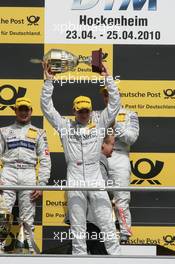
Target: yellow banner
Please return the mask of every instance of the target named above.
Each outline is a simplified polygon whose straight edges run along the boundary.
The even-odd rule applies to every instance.
[[[131,181],[132,187],[133,185],[140,186],[175,186],[174,167],[175,154],[173,153],[131,153],[130,157],[131,163],[132,174]]]
[[[76,44],[46,44],[45,47],[45,54],[51,49],[58,49],[65,50],[74,54],[80,60],[87,58],[87,57],[92,56],[92,51],[97,50],[99,50],[100,47],[104,53],[108,53],[105,64],[108,68],[110,73],[112,74],[113,64],[113,46],[111,45],[100,45]],[[64,83],[75,83],[78,81],[82,83],[82,84],[86,81],[90,83],[96,83],[100,82],[101,85],[104,85],[104,77],[103,77],[97,73],[92,72],[91,66],[88,65],[83,63],[79,63],[75,70],[60,74],[57,74],[56,77],[58,79],[64,81]]]
[[[42,115],[42,113],[40,107],[40,100],[41,90],[43,85],[43,81],[41,80],[2,80],[1,78],[0,83],[1,94],[0,103],[0,114],[3,115],[10,115],[10,116],[14,114],[14,112],[12,108],[14,105],[17,98],[25,96],[30,98],[32,102],[33,109],[33,113],[32,114],[36,116]]]
[[[120,90],[122,101],[123,106],[138,113],[139,116],[156,117],[175,117],[175,106],[174,102],[175,96],[175,81],[124,81],[122,80],[117,82],[118,86]]]
[[[40,8],[26,7],[28,8],[20,7],[1,7],[0,10],[0,43],[44,43],[44,8]]]
[[[42,222],[44,226],[54,226],[65,225],[65,223],[64,221],[66,216],[67,210],[67,205],[66,192],[61,191],[57,191],[53,192],[46,191],[43,195],[43,218]],[[60,185],[62,184],[61,181],[57,183]]]
[[[133,245],[139,245],[137,244],[144,245],[158,245],[156,244],[163,246],[172,250],[175,250],[175,242],[174,231],[174,227],[158,226],[149,227],[145,226],[144,227],[142,226],[136,227],[138,226],[134,226],[133,228],[132,226],[132,232],[133,234],[129,240],[129,243]]]
[[[42,240],[43,242],[42,233],[42,226],[35,226],[34,234],[34,238],[35,242],[39,248],[42,253]]]

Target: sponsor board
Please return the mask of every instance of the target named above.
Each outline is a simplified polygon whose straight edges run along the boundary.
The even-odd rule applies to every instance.
[[[148,226],[143,227],[133,226],[132,228],[132,232],[133,234],[129,240],[129,244],[134,245],[160,245],[168,248],[172,250],[175,250],[175,242],[174,227],[169,227],[163,226],[165,227],[159,226],[155,227],[146,227]]]
[[[148,186],[152,185],[163,186],[175,186],[174,171],[174,165],[175,155],[170,153],[166,153],[166,155],[162,153],[131,153],[130,157],[131,163],[131,169],[132,173],[131,184],[134,185]]]
[[[175,106],[174,102],[175,96],[175,81],[126,81],[122,80],[115,83],[119,86],[121,96],[122,104],[124,107],[129,109],[138,113],[139,116],[154,117],[175,117]]]
[[[0,43],[43,43],[44,39],[44,9],[42,8],[34,8],[14,7],[12,8],[8,7],[4,7],[0,9]]]
[[[4,115],[13,115],[14,113],[14,106],[17,98],[26,96],[30,98],[32,102],[33,110],[33,115],[42,115],[42,113],[40,107],[40,99],[41,89],[43,84],[43,80],[6,80],[1,79],[0,82],[0,90],[1,94],[0,101],[0,113]]]
[[[59,191],[53,192],[55,191],[50,192],[46,191],[48,192],[44,192],[43,197],[43,221],[42,221],[44,226],[54,226],[65,225],[65,223],[64,221],[66,216],[67,210],[67,201],[66,196],[67,196],[66,192],[62,191],[57,192]]]
[[[174,20],[174,11],[175,4],[173,0],[169,0],[168,3],[163,0],[114,0],[107,0],[103,1],[95,0],[66,0],[62,6],[57,0],[51,0],[53,1],[46,0],[45,5],[45,43],[81,43],[115,44],[116,42],[119,44],[175,44],[175,35],[172,29],[172,24]],[[166,19],[168,15],[169,19]]]
[[[42,59],[43,54],[52,48],[62,49],[73,53],[80,59],[91,55],[92,50],[97,50],[101,47],[103,51],[108,53],[106,63],[111,73],[118,74],[116,82],[121,90],[122,104],[126,107],[137,112],[141,118],[141,131],[139,139],[139,145],[135,144],[133,148],[136,153],[131,153],[132,169],[132,186],[175,186],[173,169],[174,153],[173,135],[175,86],[173,69],[174,61],[175,34],[173,30],[174,12],[175,5],[174,0],[106,0],[102,1],[96,0],[65,0],[63,5],[57,0],[45,1],[45,8],[29,8],[29,6],[44,6],[43,0],[22,0],[18,1],[2,0],[0,6],[12,6],[0,8],[1,77],[0,88],[0,103],[1,125],[8,125],[14,116],[12,107],[16,98],[22,95],[32,98],[34,121],[34,125],[46,129],[52,158],[52,177],[51,182],[56,185],[61,177],[65,179],[66,169],[61,142],[57,134],[47,121],[43,121],[39,101],[43,78],[42,66],[30,63],[30,58]],[[157,243],[174,250],[174,228],[167,225],[173,225],[173,208],[171,194],[153,195],[153,201],[147,200],[150,195],[141,193],[133,205],[137,207],[138,201],[144,209],[148,203],[148,209],[145,213],[139,208],[134,217],[137,224],[140,218],[139,214],[143,215],[142,227],[132,226],[133,235],[129,241],[133,246],[137,243],[151,245]],[[43,238],[52,248],[54,241],[41,236],[48,233],[49,228],[55,231],[55,225],[60,232],[69,227],[63,223],[66,210],[66,200],[62,192],[46,192],[43,196],[43,213],[41,204],[37,211],[35,223],[40,224],[35,226],[35,239],[40,249],[45,242]],[[79,90],[85,87],[84,82],[84,76],[95,82],[99,79],[98,87],[103,84],[99,75],[91,72],[91,67],[84,64],[79,64],[75,71],[57,75],[58,80],[74,82],[74,78],[77,83],[82,75],[82,81],[78,90],[73,88],[77,85],[66,88],[67,97],[61,97],[64,89],[60,90],[61,100],[60,108],[62,116],[69,115],[68,105],[70,98],[80,95]],[[88,96],[93,97],[98,93],[91,84]],[[147,225],[155,224],[155,227],[145,227],[144,223],[146,214],[150,215]],[[64,249],[57,245],[52,252],[53,254],[58,248],[63,255]],[[155,207],[153,203],[164,208]],[[95,102],[100,105],[98,98]],[[161,260],[154,260],[160,264]],[[40,221],[41,214],[44,218]],[[126,260],[119,259],[122,263]],[[171,204],[171,210],[167,211]],[[133,261],[129,259],[125,262]]]

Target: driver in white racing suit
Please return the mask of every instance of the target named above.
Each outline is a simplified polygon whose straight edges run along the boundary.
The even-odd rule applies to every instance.
[[[101,131],[105,131],[114,119],[120,107],[120,98],[118,90],[112,78],[108,74],[107,70],[104,68],[102,74],[106,79],[106,83],[109,93],[109,104],[101,114],[98,124],[94,124],[90,123],[90,115],[92,111],[92,106],[90,98],[85,96],[76,97],[73,103],[73,109],[75,116],[75,121],[63,118],[53,106],[52,97],[54,87],[52,81],[54,77],[49,68],[45,63],[44,65],[46,80],[42,91],[41,100],[41,108],[45,116],[53,127],[59,132],[64,149],[67,165],[67,179],[69,186],[79,187],[83,186],[90,187],[105,186],[105,184],[100,171],[100,163],[101,147],[105,133],[101,134]],[[96,220],[101,231],[105,238],[105,246],[108,253],[115,255],[120,254],[119,238],[117,237],[115,225],[112,220],[112,207],[108,195],[106,191],[68,191],[68,203],[69,217],[71,225],[71,230],[73,238],[72,243],[72,254],[77,255],[87,255],[86,236],[86,226],[87,204],[90,201]]]
[[[121,107],[117,115],[116,116],[115,121],[113,125],[115,137],[115,144],[114,149],[112,155],[108,160],[109,168],[109,175],[110,179],[114,181],[114,185],[122,187],[128,187],[130,183],[131,171],[130,161],[129,154],[130,150],[130,146],[135,143],[139,135],[139,122],[137,113],[136,113],[125,108]],[[119,223],[120,235],[120,239],[121,243],[125,244],[128,240],[132,233],[131,230],[131,215],[129,206],[130,200],[130,192],[118,191],[113,191],[113,197],[114,195],[113,201],[115,205],[115,214],[117,219]],[[109,96],[107,88],[103,87],[101,90],[105,105],[107,105],[109,100]],[[92,114],[92,120],[98,120],[100,115],[100,111],[94,111]]]
[[[25,97],[17,98],[15,107],[16,121],[15,123],[9,126],[0,128],[0,158],[3,167],[0,179],[0,184],[7,185],[12,185],[16,186],[23,185],[35,186],[36,184],[41,185],[46,185],[50,176],[50,172],[51,164],[46,135],[45,131],[32,125],[30,121],[32,112],[32,107],[30,99]],[[29,225],[32,230],[34,230],[35,200],[42,195],[42,192],[38,190],[22,190],[18,192],[19,219]],[[11,212],[16,200],[16,190],[3,190],[3,197],[8,211]],[[30,237],[26,229],[25,231],[29,246],[30,251],[33,252]],[[39,161],[38,183],[37,184],[36,170],[36,166]]]

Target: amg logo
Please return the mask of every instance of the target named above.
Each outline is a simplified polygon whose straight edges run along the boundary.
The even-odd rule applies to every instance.
[[[105,10],[112,10],[115,2],[119,3],[118,11],[119,10],[127,10],[130,4],[131,2],[134,10],[138,10],[136,11],[142,10],[147,1],[148,5],[148,11],[156,11],[157,9],[157,0],[105,0],[104,9]],[[72,9],[73,10],[85,10],[90,9],[96,6],[99,2],[99,0],[73,0]]]

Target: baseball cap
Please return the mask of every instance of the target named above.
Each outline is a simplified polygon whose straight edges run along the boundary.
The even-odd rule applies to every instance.
[[[18,108],[21,106],[25,106],[29,108],[30,110],[32,108],[32,104],[30,99],[26,97],[22,97],[20,98],[19,98],[16,100],[15,107]]]
[[[74,110],[78,111],[82,109],[87,109],[91,111],[92,111],[92,103],[90,98],[85,96],[79,96],[75,98],[73,102],[73,109],[76,109]]]

